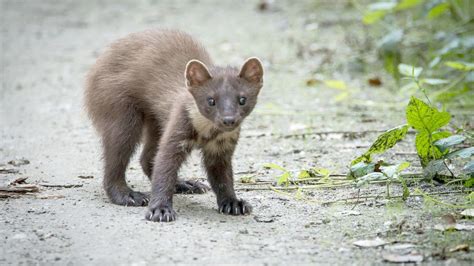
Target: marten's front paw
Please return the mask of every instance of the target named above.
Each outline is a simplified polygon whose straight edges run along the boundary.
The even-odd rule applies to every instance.
[[[219,207],[219,212],[224,214],[237,215],[246,215],[250,214],[252,210],[252,206],[248,203],[245,201],[241,199],[226,199],[222,201],[221,201],[218,207]]]
[[[168,222],[175,221],[176,219],[176,213],[171,206],[155,205],[154,206],[150,205],[145,217],[147,220],[157,222]]]

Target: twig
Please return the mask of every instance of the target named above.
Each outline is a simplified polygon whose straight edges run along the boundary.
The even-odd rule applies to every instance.
[[[39,191],[39,187],[37,185],[31,184],[17,184],[19,185],[4,187],[0,187],[0,192],[13,193],[22,193],[37,192]]]
[[[350,186],[354,184],[351,181],[350,183],[329,185],[318,185],[298,186],[276,187],[272,186],[260,187],[248,187],[236,188],[236,190],[243,190],[247,191],[260,190],[272,190],[276,189],[281,190],[296,190],[300,188],[303,189],[308,189],[327,188],[332,188]]]
[[[326,135],[347,135],[351,136],[360,135],[364,135],[372,133],[382,133],[387,131],[385,130],[367,130],[365,131],[324,131],[316,132],[318,131],[308,132],[299,133],[287,134],[270,134],[279,138],[288,138],[297,137],[310,136],[317,135],[321,136]]]
[[[320,202],[313,200],[311,202],[319,203],[323,205],[328,205],[336,203],[342,202],[351,203],[348,201],[352,201],[356,200],[355,204],[359,202],[356,202],[360,199],[376,199],[380,196],[379,195],[375,196],[373,195],[370,195],[366,196],[361,196],[346,198],[341,199],[332,201]],[[460,190],[458,191],[450,191],[436,192],[420,194],[411,194],[407,197],[421,197],[427,195],[437,195],[458,194],[463,194],[470,191],[464,191]],[[401,198],[404,196],[402,195],[394,195],[396,196],[391,196],[392,200],[394,198]]]
[[[444,161],[443,159],[443,163],[446,168],[450,173],[452,178],[455,178],[455,176],[453,172],[451,170],[446,163],[445,159]]]
[[[40,183],[39,185],[44,187],[61,188],[72,188],[81,187],[84,185],[82,184],[54,184],[44,183]]]
[[[350,209],[352,210],[356,207],[359,202],[360,196],[360,187],[357,192],[357,198],[356,202],[352,208]]]
[[[435,198],[434,198],[430,196],[435,194],[426,193],[418,189],[415,190],[416,194],[413,195],[416,196],[422,196],[438,204],[444,205],[449,207],[452,208],[471,208],[474,206],[472,205],[458,205],[446,203]]]
[[[368,130],[364,131],[315,131],[309,132],[295,133],[289,134],[267,133],[261,133],[254,135],[246,135],[242,137],[249,138],[259,138],[267,135],[272,137],[283,138],[301,137],[306,136],[310,136],[317,135],[321,136],[326,135],[364,135],[374,133],[383,133],[387,131],[385,130]],[[412,131],[408,131],[407,134],[413,134],[416,132]]]

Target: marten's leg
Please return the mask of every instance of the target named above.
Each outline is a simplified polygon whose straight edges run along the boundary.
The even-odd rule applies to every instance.
[[[114,204],[129,206],[144,206],[148,204],[149,197],[142,193],[134,191],[128,187],[125,177],[125,173],[131,156],[140,140],[143,124],[143,115],[133,107],[129,106],[117,112],[106,120],[102,121],[101,126],[102,140],[104,151],[105,169],[103,185],[107,195]]]
[[[152,189],[150,203],[145,218],[151,221],[169,222],[176,220],[176,214],[173,208],[173,195],[176,190],[176,186],[178,182],[178,172],[181,166],[184,162],[191,151],[191,147],[186,144],[192,137],[192,131],[191,124],[187,121],[185,107],[176,106],[170,115],[170,118],[166,126],[162,137],[159,143],[159,148],[155,157],[153,165],[152,180]]]
[[[250,214],[252,210],[252,206],[245,201],[236,197],[234,190],[232,163],[232,157],[235,146],[233,147],[228,149],[224,150],[217,154],[210,151],[204,151],[203,154],[204,165],[208,175],[208,179],[211,186],[216,195],[217,199],[218,209],[220,213],[235,215],[243,215]]]
[[[153,162],[155,158],[158,148],[159,141],[162,135],[162,131],[156,119],[149,118],[145,120],[144,131],[144,144],[140,159],[140,163],[142,167],[143,171],[147,177],[151,180],[152,173],[153,169]]]

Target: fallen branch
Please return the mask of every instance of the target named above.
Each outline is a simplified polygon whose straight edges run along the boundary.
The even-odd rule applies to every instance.
[[[13,193],[25,193],[38,192],[40,188],[37,185],[33,184],[17,184],[19,185],[4,187],[0,187],[0,192]]]
[[[380,197],[380,195],[368,195],[366,196],[350,197],[332,201],[319,202],[315,200],[309,200],[309,202],[318,203],[318,204],[327,205],[344,202],[345,203],[352,203],[356,204],[362,202],[358,202],[358,200],[363,199],[376,199]],[[423,195],[419,194],[411,194],[407,196],[409,197],[422,197],[428,195],[438,195],[459,194],[464,194],[469,192],[471,191],[467,191],[459,190],[457,191],[448,191],[438,192],[424,193]],[[390,196],[390,198],[403,198],[403,195],[396,195],[394,196]]]
[[[357,136],[369,134],[374,133],[383,133],[387,131],[385,130],[367,130],[363,131],[317,131],[297,133],[287,134],[270,133],[266,133],[264,132],[253,135],[245,135],[242,137],[247,138],[259,138],[264,136],[268,136],[280,138],[284,138],[301,137],[318,135],[319,136],[334,135]],[[408,131],[407,134],[414,134],[417,132],[412,131]],[[309,128],[305,128],[306,131]]]
[[[40,183],[39,185],[44,187],[59,188],[72,188],[81,187],[84,185],[82,184],[56,184],[44,183]]]

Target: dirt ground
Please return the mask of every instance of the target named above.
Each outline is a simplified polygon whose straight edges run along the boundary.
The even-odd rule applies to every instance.
[[[386,186],[373,185],[362,189],[361,195],[382,195],[379,199],[356,204],[320,204],[357,195],[357,189],[352,187],[311,190],[306,191],[316,202],[307,202],[268,189],[268,181],[274,181],[279,172],[263,169],[264,163],[276,163],[294,170],[316,166],[330,169],[333,174],[347,174],[349,162],[367,148],[380,131],[404,123],[404,106],[408,98],[391,92],[393,85],[383,71],[370,66],[375,60],[374,47],[365,43],[359,12],[342,1],[279,1],[260,11],[255,1],[36,1],[1,0],[1,54],[0,163],[17,173],[0,173],[0,182],[4,185],[20,177],[28,177],[27,183],[43,185],[39,192],[0,200],[0,265],[36,264],[43,265],[100,265],[193,264],[250,264],[254,265],[293,264],[382,264],[387,254],[422,256],[424,264],[472,265],[473,251],[448,251],[462,244],[474,246],[473,229],[444,232],[434,227],[445,222],[446,214],[451,214],[467,227],[473,227],[473,222],[459,217],[459,210],[426,204],[421,197],[412,197],[406,202],[384,199]],[[178,217],[174,223],[156,223],[144,221],[145,208],[113,206],[103,192],[99,141],[83,109],[82,94],[85,73],[108,43],[128,33],[153,27],[178,28],[191,33],[203,42],[218,64],[241,64],[246,57],[257,56],[263,60],[266,69],[265,84],[257,109],[246,122],[234,161],[238,194],[254,206],[254,214],[244,217],[231,217],[218,214],[214,195],[176,195],[174,202]],[[407,140],[385,156],[385,160],[413,162],[411,171],[420,171],[414,150]],[[127,173],[129,182],[135,189],[145,191],[151,188],[135,157]],[[184,178],[205,178],[196,152],[179,173]],[[329,88],[316,80],[314,86],[307,86],[307,81],[315,78],[344,80],[348,85],[347,90],[340,91]],[[377,247],[359,248],[353,241],[378,238],[387,242]],[[451,203],[462,203],[466,194],[436,196]],[[420,182],[418,186],[427,191],[454,190]],[[382,87],[370,87],[366,79],[379,76],[383,82]],[[25,157],[31,163],[13,167],[6,162]],[[251,175],[261,183],[241,184],[240,178]],[[472,118],[472,111],[455,116],[457,122]],[[392,193],[400,195],[400,187],[392,185]],[[88,180],[78,176],[92,176]]]

